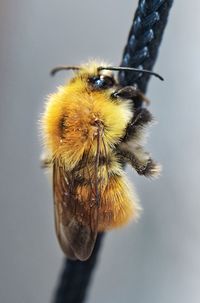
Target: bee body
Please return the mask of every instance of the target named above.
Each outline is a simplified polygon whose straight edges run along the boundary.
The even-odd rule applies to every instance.
[[[150,122],[151,116],[145,121],[145,111],[141,109],[137,110],[134,106],[134,100],[139,99],[142,103],[144,99],[142,94],[134,88],[125,90],[119,86],[110,71],[100,70],[98,62],[90,62],[77,70],[74,78],[67,84],[59,88],[57,92],[49,97],[47,101],[45,111],[42,117],[42,128],[45,152],[47,156],[46,163],[53,168],[53,183],[56,231],[62,249],[70,258],[84,260],[89,257],[93,249],[97,233],[120,226],[137,217],[139,208],[137,202],[137,197],[129,185],[123,169],[125,162],[130,164],[141,174],[148,176],[157,175],[159,168],[143,150],[139,143],[141,138],[144,125]],[[133,152],[130,151],[131,142],[134,144]],[[137,157],[138,153],[147,157]]]

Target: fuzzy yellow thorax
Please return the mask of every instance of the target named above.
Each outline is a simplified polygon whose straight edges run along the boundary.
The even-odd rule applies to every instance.
[[[94,74],[96,70],[96,64],[93,64],[89,66],[85,65],[81,71],[76,73],[75,77],[68,83],[58,88],[57,92],[49,96],[46,106],[42,121],[44,136],[44,143],[48,151],[54,156],[61,157],[67,166],[71,167],[75,166],[82,157],[84,152],[90,149],[92,154],[95,152],[97,144],[96,138],[97,126],[97,122],[101,127],[101,135],[104,140],[106,148],[108,152],[115,144],[119,142],[120,138],[124,135],[126,126],[132,116],[129,102],[114,102],[110,97],[110,92],[91,91],[85,78],[86,73]],[[101,153],[103,153],[103,148],[101,144]]]

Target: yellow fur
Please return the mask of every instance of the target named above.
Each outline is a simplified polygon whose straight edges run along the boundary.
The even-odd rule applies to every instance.
[[[111,158],[109,168],[103,164],[98,170],[98,177],[102,175],[101,201],[99,211],[99,225],[98,230],[101,231],[123,225],[133,217],[137,217],[137,198],[131,193],[129,186],[115,156],[113,156],[113,149],[125,132],[126,127],[132,116],[129,101],[123,102],[119,101],[115,103],[110,97],[111,91],[93,91],[88,88],[87,80],[85,76],[97,74],[97,67],[101,65],[97,62],[90,62],[82,67],[80,71],[76,72],[75,76],[70,82],[59,88],[57,92],[49,96],[46,104],[45,111],[42,118],[42,127],[45,149],[52,159],[57,158],[69,173],[79,162],[82,158],[84,154],[88,152],[88,157],[95,157],[97,150],[97,131],[96,120],[101,126],[100,155]],[[82,195],[83,207],[83,212],[89,212],[89,203],[88,201],[90,186],[80,186],[76,190],[76,195]],[[76,172],[80,175],[84,175],[87,179],[91,178],[94,182],[94,167],[89,162],[87,171],[83,169]],[[89,176],[87,176],[89,170]]]
[[[85,85],[79,77],[75,82],[70,83],[58,89],[57,93],[50,96],[46,105],[46,109],[42,121],[43,129],[45,137],[45,144],[51,151],[53,155],[61,156],[64,160],[66,166],[73,167],[82,157],[84,151],[87,150],[91,143],[93,143],[93,136],[96,131],[96,127],[92,126],[95,120],[98,119],[111,129],[104,131],[105,142],[107,147],[111,147],[118,142],[119,138],[124,134],[125,128],[131,117],[131,113],[128,102],[121,102],[121,104],[117,104],[111,101],[108,95],[101,92],[94,92],[89,94],[85,89]],[[67,129],[63,139],[60,136],[60,131],[59,127],[60,119],[64,116],[66,117]]]

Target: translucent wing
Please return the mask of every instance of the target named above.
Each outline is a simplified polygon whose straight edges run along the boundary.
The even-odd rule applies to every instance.
[[[93,250],[97,235],[98,221],[98,205],[89,200],[93,198],[91,188],[87,191],[92,194],[85,193],[80,191],[80,185],[76,179],[75,174],[71,172],[67,172],[59,162],[55,160],[53,168],[53,185],[54,197],[55,219],[55,224],[57,236],[61,247],[63,251],[69,258],[74,259],[85,260],[89,258]]]

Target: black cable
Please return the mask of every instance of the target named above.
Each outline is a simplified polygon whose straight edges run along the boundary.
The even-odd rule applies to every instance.
[[[127,44],[124,51],[121,66],[134,67],[138,67],[152,70],[154,64],[157,56],[158,50],[163,34],[164,29],[166,25],[168,16],[173,0],[140,0],[134,17],[133,24],[130,31]],[[92,273],[96,265],[97,259],[103,236],[103,234],[99,234],[96,243],[94,250],[90,258],[86,262],[66,260],[62,274],[60,278],[59,284],[55,294],[54,303],[80,303],[84,302],[86,294],[91,278]],[[145,92],[148,85],[149,75],[145,74],[137,74],[129,72],[119,72],[119,81],[122,86],[128,85],[137,84],[141,91]]]
[[[58,287],[55,294],[55,298],[54,303],[79,303],[83,302],[86,294],[87,288],[91,279],[91,276],[96,263],[100,247],[104,234],[102,233],[98,235],[96,242],[95,247],[91,256],[88,260],[83,262],[79,261],[65,260],[63,271],[61,275]]]
[[[133,67],[138,68],[142,68],[152,70],[155,63],[165,27],[167,22],[169,11],[172,5],[173,0],[140,0],[134,18],[129,34],[127,44],[125,47],[122,59],[121,66]],[[119,72],[119,81],[122,86],[137,84],[140,90],[145,93],[150,76],[147,74],[141,74],[129,72]]]

